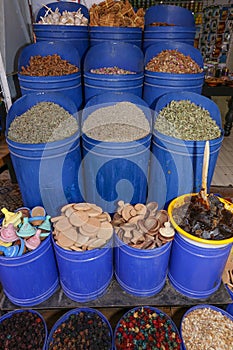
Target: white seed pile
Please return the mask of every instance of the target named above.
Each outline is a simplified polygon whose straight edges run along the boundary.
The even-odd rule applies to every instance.
[[[8,131],[8,138],[16,142],[23,143],[37,144],[57,141],[62,140],[66,138],[71,136],[78,131],[78,123],[76,119],[68,112],[62,107],[52,102],[40,102],[31,108],[21,115],[16,117],[11,124]]]
[[[108,142],[127,142],[137,140],[142,138],[146,136],[150,133],[150,125],[146,117],[141,108],[130,102],[120,102],[113,105],[97,109],[87,117],[83,124],[82,132],[91,138],[99,141]]]
[[[233,350],[233,322],[219,311],[209,308],[200,308],[194,310],[187,314],[182,323],[182,335],[186,350],[211,350],[209,349],[218,350]]]

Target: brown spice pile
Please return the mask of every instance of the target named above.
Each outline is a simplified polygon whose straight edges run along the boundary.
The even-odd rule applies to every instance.
[[[163,50],[163,51],[158,54],[158,55],[154,57],[147,63],[146,68],[147,70],[155,72],[162,72],[180,74],[180,73],[191,74],[201,73],[203,70],[189,55],[187,56],[177,50]]]
[[[22,75],[35,76],[59,76],[72,74],[78,72],[79,68],[74,65],[70,63],[66,60],[63,60],[59,55],[55,54],[51,55],[48,55],[43,57],[39,55],[33,56],[30,59],[29,63],[26,67],[22,66],[20,74]]]
[[[122,1],[106,0],[97,4],[93,4],[89,11],[90,17],[90,21],[89,26],[101,26],[122,27],[139,27],[144,28],[144,12],[143,8],[140,8],[135,12],[132,6],[128,0]]]

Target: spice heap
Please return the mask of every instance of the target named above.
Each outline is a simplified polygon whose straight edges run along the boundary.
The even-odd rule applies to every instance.
[[[144,69],[154,72],[160,72],[178,74],[195,74],[203,72],[203,69],[199,67],[199,66],[188,54],[187,56],[177,50],[164,50],[149,61]]]
[[[172,214],[173,218],[177,225],[190,234],[197,237],[208,240],[221,240],[228,239],[233,237],[233,215],[231,211],[226,209],[223,203],[219,199],[218,197],[211,194],[207,197],[209,205],[207,207],[203,200],[199,195],[189,196],[186,197],[183,205],[178,206],[174,208]]]
[[[115,331],[115,342],[116,350],[125,349],[133,350],[140,349],[153,350],[157,349],[162,350],[177,350],[181,349],[181,339],[171,319],[165,314],[159,310],[148,307],[139,307],[139,308],[131,310],[125,314],[119,322]]]
[[[22,66],[21,69],[20,74],[22,75],[33,76],[59,76],[73,74],[78,72],[80,70],[76,66],[63,59],[57,54],[53,54],[53,55],[42,56],[38,55],[34,56],[31,57],[29,63],[26,67]]]
[[[215,349],[228,350],[232,349],[233,339],[233,321],[229,318],[221,313],[221,312],[211,308],[205,307],[207,308],[198,308],[189,312],[184,318],[181,325],[182,336],[185,347],[186,350],[197,350]]]
[[[154,129],[165,135],[173,137],[184,140],[194,140],[198,141],[203,140],[211,140],[217,138],[221,136],[221,131],[216,122],[216,121],[211,118],[209,111],[198,105],[188,100],[181,100],[179,101],[172,101],[160,111],[155,121]]]
[[[49,235],[51,230],[50,217],[48,214],[47,216],[43,207],[37,206],[30,210],[26,208],[20,208],[14,212],[10,212],[5,208],[1,209],[2,213],[4,214],[4,218],[2,222],[2,228],[0,225],[0,255],[3,255],[7,257],[18,257],[24,254],[34,250],[38,248],[43,240]]]
[[[72,313],[66,320],[59,325],[52,335],[52,340],[49,342],[48,347],[49,350],[79,349],[80,350],[91,349],[112,350],[112,345],[111,332],[107,323],[98,313],[94,311],[90,311],[87,309],[76,313]]]
[[[45,339],[46,335],[44,322],[38,314],[34,312],[26,311],[15,312],[9,317],[1,321],[0,326],[0,349],[8,350],[20,350],[27,349],[40,350],[44,348]]]
[[[43,5],[47,10],[44,16],[41,16],[39,22],[38,20],[38,24],[62,25],[70,25],[83,26],[87,26],[88,24],[88,20],[82,13],[80,8],[76,11],[73,12],[65,10],[61,14],[58,7],[54,10],[56,11],[52,11],[52,9],[45,5]]]
[[[103,67],[95,69],[91,69],[90,72],[90,73],[99,74],[119,75],[134,74],[136,74],[136,72],[132,72],[128,70],[123,69],[116,66],[112,67]]]
[[[142,138],[146,136],[150,133],[150,125],[146,117],[141,108],[130,102],[119,102],[114,105],[100,108],[96,109],[93,113],[90,114],[84,122],[82,130],[87,136],[96,140],[107,142],[127,142],[137,140]]]
[[[54,228],[53,233],[56,244],[67,250],[76,251],[85,251],[103,247],[111,239],[113,232],[113,228],[110,222],[111,218],[108,213],[104,212],[99,206],[89,203],[71,203],[62,207],[60,216],[51,218]]]
[[[7,137],[11,140],[22,143],[28,143],[37,144],[57,141],[62,140],[71,136],[78,131],[78,124],[77,120],[62,107],[52,102],[40,102],[35,105],[29,109],[24,113],[13,120],[9,128]]]
[[[146,205],[140,203],[133,205],[119,201],[117,211],[113,217],[112,223],[116,233],[123,242],[134,248],[143,249],[153,249],[161,246],[174,239],[175,230],[171,227],[168,216],[167,211],[163,210],[158,210],[158,204],[155,202],[151,202]]]
[[[90,16],[90,21],[89,26],[99,26],[132,27],[139,27],[144,28],[144,12],[143,8],[139,8],[136,12],[133,7],[128,0],[123,1],[119,0],[120,1],[110,0],[106,0],[97,4],[93,4],[89,10]]]

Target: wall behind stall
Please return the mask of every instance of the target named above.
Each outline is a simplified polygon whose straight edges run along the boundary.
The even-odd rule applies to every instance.
[[[0,50],[2,57],[12,98],[16,97],[17,93],[14,81],[14,78],[17,72],[17,58],[20,50],[26,45],[32,42],[32,31],[30,11],[28,0],[0,0]]]

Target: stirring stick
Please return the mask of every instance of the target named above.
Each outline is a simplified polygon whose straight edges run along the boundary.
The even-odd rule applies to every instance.
[[[209,206],[207,198],[207,179],[208,175],[209,161],[210,152],[209,141],[206,141],[204,152],[203,166],[202,171],[202,190],[201,192],[203,200],[206,202],[207,206]]]

